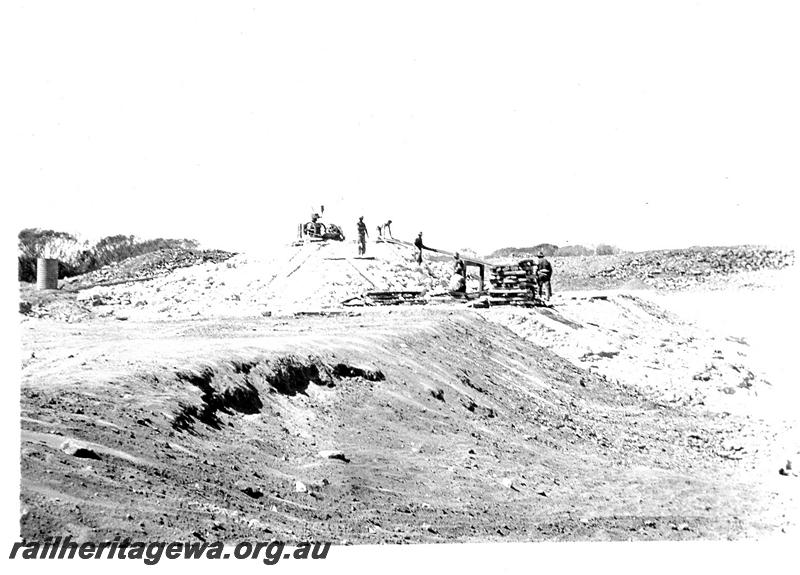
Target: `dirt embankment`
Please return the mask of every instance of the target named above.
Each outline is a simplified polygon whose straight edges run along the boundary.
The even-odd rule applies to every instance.
[[[237,254],[220,250],[205,250],[186,248],[164,248],[152,252],[128,258],[120,262],[111,264],[89,273],[74,277],[65,279],[62,288],[70,290],[84,289],[100,285],[112,285],[120,283],[142,281],[164,276],[177,269],[210,263],[219,265]]]
[[[600,256],[550,257],[555,271],[553,278],[554,289],[558,291],[569,290],[629,288],[642,288],[673,291],[698,287],[724,289],[728,288],[732,279],[736,282],[736,276],[749,276],[757,272],[782,270],[794,264],[795,252],[759,246],[736,246],[732,247],[699,247],[675,250],[661,250]]]
[[[646,292],[626,292],[596,291],[561,294],[558,305],[553,308],[522,309],[510,307],[498,307],[481,311],[482,316],[507,327],[519,336],[545,347],[575,364],[595,373],[636,386],[667,402],[714,410],[749,414],[768,411],[780,397],[774,394],[767,375],[753,368],[749,359],[750,347],[745,339],[711,333],[702,327],[684,320],[649,300]]]
[[[33,540],[57,533],[96,541],[117,535],[158,539],[309,539],[365,543],[504,540],[649,539],[737,538],[778,531],[792,524],[785,512],[793,497],[774,470],[768,440],[777,431],[766,424],[656,400],[636,387],[574,364],[469,311],[449,309],[398,309],[322,318],[137,323],[101,320],[77,325],[32,319],[23,322],[22,445],[22,535]],[[756,453],[749,447],[754,438],[766,438]]]

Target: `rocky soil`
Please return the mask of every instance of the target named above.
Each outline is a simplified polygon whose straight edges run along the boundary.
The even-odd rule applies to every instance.
[[[147,280],[164,276],[177,269],[189,267],[207,263],[222,263],[236,254],[219,250],[205,250],[182,248],[165,248],[156,251],[126,259],[121,262],[108,265],[84,275],[67,278],[63,281],[62,287],[69,290],[84,289],[99,285],[110,285],[120,283]]]
[[[797,468],[800,457],[798,421],[789,404],[769,372],[752,362],[752,347],[739,334],[715,333],[656,304],[674,290],[557,291],[550,308],[470,310],[465,303],[430,303],[424,306],[345,309],[339,302],[368,290],[417,288],[432,293],[446,285],[451,262],[437,258],[417,267],[410,249],[392,244],[369,245],[367,259],[353,259],[354,245],[334,243],[282,249],[268,257],[238,256],[173,270],[152,280],[39,293],[23,285],[20,304],[23,358],[21,396],[22,535],[31,539],[57,534],[96,540],[118,535],[170,539],[311,539],[356,543],[514,540],[736,539],[797,532]],[[782,280],[786,258],[744,248],[739,251],[696,251],[684,256],[643,256],[601,280],[626,284],[654,266],[669,270],[665,286],[742,287],[772,297],[764,286]],[[581,277],[578,257],[554,263],[557,278]],[[609,260],[587,260],[584,275],[595,283]],[[711,273],[685,273],[703,263]],[[759,269],[747,271],[746,261],[761,261]]]
[[[139,323],[100,320],[78,326],[31,318],[23,323],[22,446],[22,536],[36,540],[55,533],[99,541],[118,535],[177,540],[308,539],[350,543],[468,541],[711,539],[752,537],[793,529],[797,477],[778,475],[778,456],[769,444],[781,427],[725,413],[702,411],[682,403],[664,403],[638,388],[576,365],[467,310],[405,308],[325,318]]]
[[[553,308],[524,309],[511,307],[494,307],[480,312],[483,317],[507,327],[520,337],[543,346],[583,368],[617,381],[632,382],[660,401],[722,412],[733,412],[741,414],[770,413],[780,406],[784,396],[776,392],[768,375],[762,370],[755,368],[750,360],[751,349],[746,339],[714,334],[653,303],[646,292],[566,292],[555,299]]]
[[[62,282],[57,293],[37,293],[31,284],[22,284],[21,312],[38,317],[51,317],[73,322],[92,317],[145,317],[149,318],[246,317],[274,314],[342,309],[342,302],[370,291],[393,290],[417,290],[429,294],[446,293],[452,272],[451,258],[429,254],[421,266],[416,264],[412,247],[388,243],[371,243],[366,258],[355,258],[356,247],[350,242],[326,242],[293,247],[279,247],[265,256],[237,255],[219,251],[165,250],[130,259],[120,264]],[[735,282],[741,287],[764,285],[763,279],[791,265],[795,258],[793,252],[746,246],[733,248],[698,248],[605,256],[552,258],[554,267],[553,288],[556,293],[576,289],[652,289],[671,292],[701,287],[707,289],[727,289]],[[468,289],[477,289],[477,277],[470,277]]]
[[[602,289],[624,288],[670,290],[692,289],[699,286],[726,289],[732,277],[740,274],[770,270],[782,270],[794,264],[794,252],[758,246],[737,246],[716,248],[701,247],[675,250],[663,250],[600,256],[549,257],[554,268],[553,284],[554,290]]]

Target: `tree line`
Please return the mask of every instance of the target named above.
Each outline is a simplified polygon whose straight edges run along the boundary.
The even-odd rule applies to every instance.
[[[18,233],[18,281],[32,282],[36,280],[36,262],[39,257],[55,258],[59,260],[59,279],[84,274],[128,258],[164,249],[182,248],[187,249],[195,249],[199,246],[195,240],[183,239],[168,239],[160,238],[143,240],[132,235],[116,235],[108,236],[94,243],[80,240],[73,235],[66,232],[35,228],[25,228]]]

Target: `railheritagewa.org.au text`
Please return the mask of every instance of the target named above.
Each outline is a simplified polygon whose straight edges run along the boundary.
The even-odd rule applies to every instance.
[[[227,548],[223,542],[152,542],[133,541],[116,537],[112,541],[98,542],[75,542],[68,537],[57,537],[43,541],[14,542],[9,557],[11,559],[117,559],[140,560],[149,565],[154,565],[163,559],[173,560],[182,559],[223,559],[260,560],[267,565],[273,565],[284,559],[326,559],[330,549],[331,543],[311,542],[301,542],[291,547],[280,541],[260,542],[243,541]]]

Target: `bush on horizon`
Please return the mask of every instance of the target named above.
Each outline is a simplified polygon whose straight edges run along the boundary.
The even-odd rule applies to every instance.
[[[593,248],[589,248],[579,244],[559,247],[553,244],[544,243],[528,247],[510,247],[502,248],[491,253],[487,258],[526,258],[535,256],[541,250],[546,257],[569,257],[599,255],[612,255],[620,252],[619,248],[615,246],[607,244],[600,244]]]

